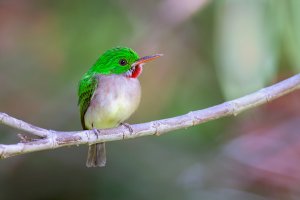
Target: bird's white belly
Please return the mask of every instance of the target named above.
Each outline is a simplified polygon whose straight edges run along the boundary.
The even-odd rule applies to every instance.
[[[141,96],[141,88],[138,79],[133,78],[129,78],[121,75],[98,75],[98,86],[93,95],[89,106],[85,114],[85,124],[88,129],[99,128],[110,128],[114,127],[118,125],[129,117],[137,108],[139,104]]]

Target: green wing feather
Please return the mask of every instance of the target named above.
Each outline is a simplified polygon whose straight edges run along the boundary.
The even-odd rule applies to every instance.
[[[84,117],[87,110],[90,104],[90,102],[94,92],[98,85],[98,80],[97,75],[93,74],[91,75],[87,74],[80,80],[78,90],[78,95],[79,99],[78,100],[78,104],[80,107],[80,113],[82,128],[86,130],[85,122]]]

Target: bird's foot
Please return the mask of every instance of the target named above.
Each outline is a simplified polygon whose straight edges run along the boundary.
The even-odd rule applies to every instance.
[[[129,130],[130,134],[130,135],[134,132],[130,124],[126,123],[121,123],[121,125],[125,127]]]
[[[98,129],[94,128],[92,129],[94,134],[95,134],[96,138],[98,139],[98,138],[101,133],[102,132]]]

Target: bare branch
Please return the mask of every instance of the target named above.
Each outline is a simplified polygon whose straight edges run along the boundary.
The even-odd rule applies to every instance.
[[[63,132],[44,129],[30,124],[12,117],[4,113],[0,113],[0,123],[4,124],[9,126],[44,138],[28,142],[23,142],[8,145],[0,144],[0,158],[5,158],[21,154],[38,151],[52,149],[66,146],[86,144],[92,144],[102,142],[106,142],[118,140],[129,139],[138,137],[152,135],[160,135],[175,130],[185,128],[223,117],[233,115],[235,116],[243,111],[260,105],[266,103],[300,88],[300,74],[299,74],[271,86],[237,99],[204,109],[190,112],[184,115],[171,118],[153,121],[151,122],[131,125],[132,130],[130,130],[125,126],[121,126],[111,129],[104,129],[100,130],[100,134],[97,137],[92,130]]]
[[[10,116],[4,113],[1,113],[0,111],[0,123],[4,124],[17,129],[42,137],[46,137],[51,134],[49,132],[49,130],[38,127],[30,124],[23,121]]]

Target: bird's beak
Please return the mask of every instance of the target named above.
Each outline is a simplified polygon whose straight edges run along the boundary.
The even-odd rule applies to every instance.
[[[156,54],[149,56],[145,56],[139,59],[130,66],[134,67],[137,66],[141,64],[149,62],[158,58],[164,55],[162,54]]]

